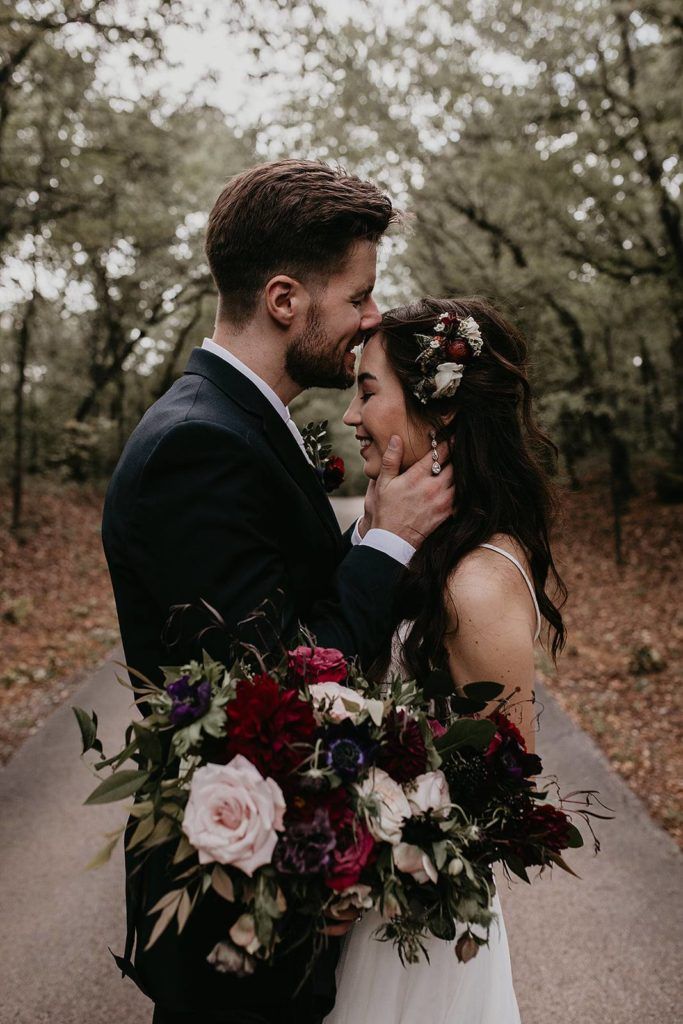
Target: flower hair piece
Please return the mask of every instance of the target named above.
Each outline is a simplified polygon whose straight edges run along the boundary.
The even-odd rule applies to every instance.
[[[444,312],[437,319],[432,335],[416,334],[415,338],[422,349],[416,360],[422,378],[412,391],[423,405],[431,400],[452,397],[459,387],[465,367],[471,360],[481,354],[483,343],[479,326],[471,316],[460,318],[454,313]]]

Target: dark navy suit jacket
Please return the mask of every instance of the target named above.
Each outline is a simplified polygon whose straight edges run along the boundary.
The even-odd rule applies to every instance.
[[[161,664],[180,664],[204,647],[218,658],[228,658],[227,636],[215,630],[196,640],[204,620],[186,614],[165,632],[171,606],[207,601],[224,619],[229,633],[269,650],[295,639],[302,624],[322,646],[335,647],[366,665],[372,661],[391,632],[392,595],[402,566],[388,555],[366,546],[352,547],[341,534],[321,482],[279,414],[250,380],[215,354],[195,348],[183,377],[146,413],[129,440],[110,483],[104,508],[103,541],[110,570],[127,664],[157,681]],[[256,1012],[269,1021],[316,1021],[334,1001],[333,958],[321,963],[295,1001],[292,997],[311,952],[305,944],[273,968],[259,968],[255,976],[240,980],[216,973],[205,961],[214,943],[228,934],[231,907],[210,890],[180,938],[168,929],[149,953],[142,950],[153,922],[145,913],[170,884],[171,872],[163,848],[137,868],[128,856],[129,921],[138,935],[134,969],[126,968],[159,1005],[178,1012],[195,1009],[232,1021]],[[259,605],[268,615],[244,622]]]

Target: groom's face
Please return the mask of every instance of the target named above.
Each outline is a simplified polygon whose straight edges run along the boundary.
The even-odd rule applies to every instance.
[[[286,369],[291,379],[304,388],[316,387],[345,389],[353,385],[355,364],[354,349],[361,343],[364,333],[379,325],[381,317],[372,295],[376,274],[376,245],[368,242],[359,242],[352,246],[342,267],[330,276],[325,285],[313,290],[305,324],[289,345],[286,355]]]

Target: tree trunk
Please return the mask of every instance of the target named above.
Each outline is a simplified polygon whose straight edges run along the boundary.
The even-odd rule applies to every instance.
[[[683,303],[676,308],[675,327],[671,342],[670,351],[673,370],[673,379],[675,408],[674,425],[674,466],[677,471],[683,472]]]
[[[36,296],[34,291],[27,305],[17,336],[16,356],[17,374],[14,397],[14,447],[11,484],[12,496],[11,530],[16,533],[20,528],[22,520],[24,475],[25,399],[26,369],[30,338],[30,326],[35,306]]]

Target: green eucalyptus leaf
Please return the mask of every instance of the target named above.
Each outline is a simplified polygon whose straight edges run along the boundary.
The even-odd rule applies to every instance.
[[[83,709],[79,707],[72,707],[80,729],[82,744],[82,753],[84,754],[90,750],[95,749],[102,753],[102,747],[97,738],[97,717],[94,711],[90,715]]]
[[[470,747],[477,750],[483,750],[487,747],[494,735],[496,730],[494,723],[488,720],[460,719],[451,726],[444,735],[435,740],[435,746],[442,756],[455,751],[464,747]]]
[[[559,853],[552,851],[547,851],[548,857],[565,871],[577,878],[581,877],[569,866]]]
[[[575,825],[570,823],[568,833],[568,844],[569,848],[581,848],[584,844],[584,840],[579,830]]]
[[[102,804],[122,800],[138,791],[150,777],[148,772],[133,770],[121,770],[104,779],[89,796],[85,801],[86,805]]]
[[[119,766],[129,759],[136,750],[138,746],[137,740],[133,740],[127,747],[115,755],[105,760],[99,762],[94,766],[96,771],[99,771],[106,767],[113,765]]]
[[[471,715],[476,714],[484,710],[487,706],[488,702],[484,700],[475,700],[455,695],[450,697],[450,707],[453,712],[460,715]]]
[[[155,825],[155,820],[153,814],[150,814],[146,817],[142,818],[138,821],[132,834],[126,845],[126,850],[131,850],[146,839],[153,832]]]
[[[494,700],[502,694],[505,688],[501,683],[490,681],[483,681],[466,684],[463,688],[463,691],[466,697],[487,702]]]
[[[160,915],[155,924],[145,949],[146,952],[154,945],[163,932],[168,926],[176,914],[177,909],[183,891],[173,892],[174,900],[164,907],[161,911]],[[153,913],[153,910],[148,913]]]
[[[132,723],[136,739],[136,743],[143,757],[154,763],[160,762],[162,757],[162,748],[159,733],[149,728],[146,724],[137,721]]]
[[[112,853],[125,829],[121,828],[111,837],[105,845],[86,866],[86,870],[93,870],[105,865],[110,859]]]
[[[529,884],[531,884],[525,867],[521,858],[511,853],[506,853],[503,857],[504,864],[506,864],[510,871]]]

